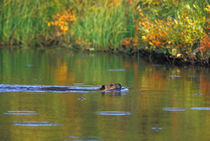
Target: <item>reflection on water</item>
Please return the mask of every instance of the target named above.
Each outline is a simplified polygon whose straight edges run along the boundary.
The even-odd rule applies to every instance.
[[[39,86],[54,86],[97,87],[103,84],[116,83],[120,83],[129,89],[124,93],[101,93],[97,92],[87,93],[65,92],[53,93],[49,92],[15,91],[5,91],[0,93],[0,139],[4,141],[10,140],[13,141],[47,141],[77,140],[128,141],[148,141],[152,140],[159,141],[166,140],[175,141],[196,140],[208,141],[210,137],[209,133],[210,127],[210,116],[209,112],[210,108],[210,78],[209,69],[205,68],[188,66],[180,67],[149,64],[134,56],[132,57],[116,55],[102,54],[103,53],[91,54],[76,53],[63,49],[33,49],[29,50],[19,49],[11,49],[11,50],[0,48],[0,84]]]

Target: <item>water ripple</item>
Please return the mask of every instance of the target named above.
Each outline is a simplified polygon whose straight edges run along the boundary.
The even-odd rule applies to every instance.
[[[152,130],[162,130],[162,127],[152,127]]]
[[[198,93],[196,94],[193,95],[201,96],[203,94],[200,93]]]
[[[210,109],[210,107],[194,107],[188,108],[174,107],[164,107],[163,110],[166,111],[180,111],[193,110],[207,111],[209,111]]]
[[[174,107],[164,107],[163,110],[166,111],[186,111],[187,109],[186,108]]]
[[[182,77],[179,75],[169,75],[169,77],[174,78]]]
[[[9,115],[35,115],[39,114],[35,111],[8,111],[2,114]]]
[[[190,110],[210,110],[210,107],[191,107]]]
[[[99,141],[100,137],[96,136],[69,136],[70,139],[76,141]]]
[[[127,115],[131,115],[131,113],[126,111],[99,111],[98,110],[97,115],[109,115],[120,116]]]
[[[86,98],[81,97],[76,100],[82,101],[86,100]]]
[[[108,71],[125,71],[125,69],[108,69]]]
[[[51,123],[47,121],[14,121],[13,124],[15,126],[23,126],[32,127],[47,126],[56,126],[60,125],[56,123]]]

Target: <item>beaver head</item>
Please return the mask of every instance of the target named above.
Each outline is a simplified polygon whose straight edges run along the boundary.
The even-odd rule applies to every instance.
[[[102,85],[100,89],[101,90],[105,91],[114,90],[121,90],[122,87],[121,84],[117,83],[113,83],[106,85]]]

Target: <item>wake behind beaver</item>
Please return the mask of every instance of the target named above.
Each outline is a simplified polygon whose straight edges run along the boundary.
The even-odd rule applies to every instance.
[[[0,92],[78,92],[82,93],[93,92],[118,92],[125,91],[129,90],[125,87],[122,87],[121,84],[117,83],[112,83],[107,85],[103,85],[100,87],[94,87],[96,86],[88,87],[84,87],[66,86],[58,86],[40,85],[16,85],[4,84],[0,84]]]

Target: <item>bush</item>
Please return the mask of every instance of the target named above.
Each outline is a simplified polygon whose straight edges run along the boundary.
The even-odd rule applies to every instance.
[[[142,41],[146,43],[145,49],[160,50],[165,53],[168,52],[173,55],[177,57],[185,57],[194,58],[200,50],[202,57],[209,56],[209,46],[204,43],[207,39],[207,35],[206,30],[209,24],[207,20],[207,15],[205,11],[207,6],[204,8],[199,5],[199,0],[191,5],[186,1],[181,4],[177,10],[167,16],[164,10],[154,10],[157,9],[162,9],[157,5],[159,4],[167,6],[171,2],[170,6],[173,5],[172,0],[163,0],[158,2],[153,10],[153,8],[148,12],[148,2],[146,8],[145,5],[139,5],[137,9],[139,13],[139,16],[137,24],[137,33],[139,37]],[[149,4],[151,8],[154,5]],[[200,43],[202,43],[202,50],[201,48]],[[152,15],[151,13],[156,13]],[[174,10],[172,7],[172,11]],[[165,10],[167,12],[169,11]]]

